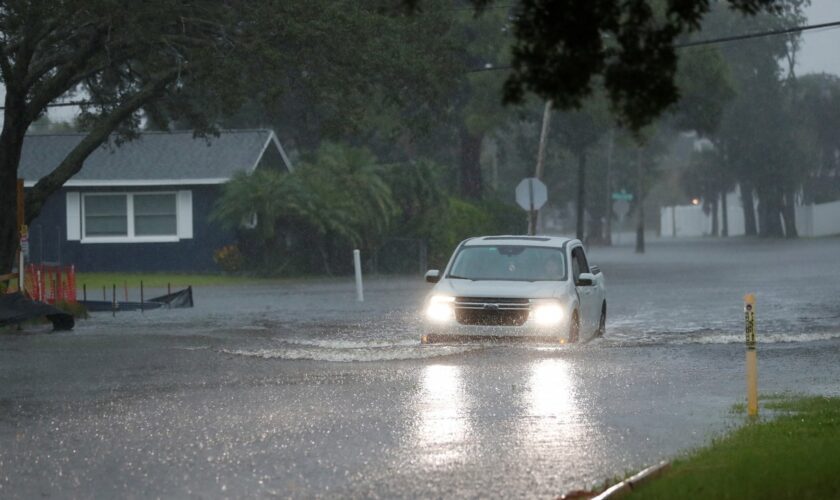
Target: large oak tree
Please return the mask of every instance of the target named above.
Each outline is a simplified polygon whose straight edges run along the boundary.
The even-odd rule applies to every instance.
[[[189,127],[200,133],[211,133],[247,103],[273,107],[306,90],[314,101],[340,103],[342,114],[358,95],[377,95],[380,102],[400,102],[409,94],[429,99],[444,81],[437,70],[429,71],[430,61],[447,66],[447,54],[430,49],[439,45],[435,37],[422,44],[412,42],[425,27],[404,13],[399,0],[364,2],[336,0],[234,2],[221,0],[6,0],[0,6],[0,79],[6,88],[3,129],[0,133],[0,272],[11,268],[17,244],[15,186],[24,137],[31,124],[56,102],[81,101],[81,126],[87,133],[81,142],[26,194],[26,221],[36,218],[45,200],[81,169],[87,156],[107,142],[132,139],[144,119],[156,128]]]

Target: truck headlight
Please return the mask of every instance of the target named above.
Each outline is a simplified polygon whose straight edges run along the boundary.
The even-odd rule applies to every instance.
[[[455,298],[451,296],[435,295],[430,298],[428,306],[426,310],[426,315],[429,320],[437,322],[442,322],[450,320],[454,317],[454,310],[453,306]]]
[[[532,317],[539,326],[550,326],[559,324],[564,319],[564,309],[558,304],[551,303],[549,304],[543,304],[536,306],[532,313]]]

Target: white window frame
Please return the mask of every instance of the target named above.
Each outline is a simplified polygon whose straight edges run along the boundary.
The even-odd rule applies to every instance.
[[[80,209],[81,235],[80,242],[84,244],[119,243],[154,243],[177,242],[183,239],[192,238],[192,228],[191,191],[178,191],[166,190],[164,191],[147,191],[129,192],[125,191],[80,193]],[[159,235],[135,236],[134,203],[133,197],[136,195],[172,195],[175,199],[176,231],[174,235]],[[122,196],[126,199],[127,236],[86,236],[85,198],[90,196]],[[189,202],[189,207],[185,207],[183,201]],[[68,212],[68,221],[70,217]]]

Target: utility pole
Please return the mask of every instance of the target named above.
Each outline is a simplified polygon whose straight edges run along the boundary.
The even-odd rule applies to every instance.
[[[541,180],[544,172],[544,161],[547,136],[549,128],[551,107],[552,107],[552,100],[548,100],[545,104],[542,123],[535,173],[537,179]],[[528,216],[528,234],[532,236],[536,234],[537,221],[538,217],[538,210],[530,210]]]
[[[612,243],[611,239],[612,219],[612,165],[612,159],[613,155],[615,128],[610,128],[607,154],[607,167],[606,178],[605,201],[605,244],[611,247]]]

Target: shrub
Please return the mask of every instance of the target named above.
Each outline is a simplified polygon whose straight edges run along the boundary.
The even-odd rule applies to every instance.
[[[429,212],[421,231],[422,236],[429,240],[429,265],[440,267],[446,264],[447,260],[459,242],[469,237],[492,234],[522,234],[525,224],[525,215],[515,206],[497,201],[472,202],[451,196],[446,203]]]
[[[222,270],[229,273],[234,273],[242,270],[243,258],[238,246],[234,244],[230,244],[217,249],[214,253],[213,258],[217,265],[219,265]]]

